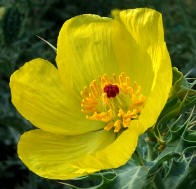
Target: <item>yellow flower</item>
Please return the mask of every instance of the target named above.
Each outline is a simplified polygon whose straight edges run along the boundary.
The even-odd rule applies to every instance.
[[[143,8],[113,12],[114,19],[88,14],[74,17],[65,22],[59,34],[57,45],[57,54],[56,61],[58,69],[48,61],[41,59],[35,59],[27,63],[11,76],[10,83],[12,102],[19,112],[28,120],[39,129],[26,132],[22,135],[18,144],[18,153],[20,158],[28,168],[40,176],[52,179],[69,179],[99,171],[105,169],[116,168],[124,164],[129,160],[137,145],[138,136],[145,132],[148,128],[154,125],[167,100],[170,91],[172,80],[171,62],[164,39],[164,34],[161,14],[151,9]]]

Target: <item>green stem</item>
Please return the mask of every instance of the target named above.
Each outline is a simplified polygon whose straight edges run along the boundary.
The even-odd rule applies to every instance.
[[[138,158],[140,165],[144,166],[144,164],[143,160],[139,154],[140,153],[136,150],[135,152]]]
[[[150,142],[146,142],[147,146],[147,161],[152,161],[153,159],[153,149],[151,144],[150,146]]]

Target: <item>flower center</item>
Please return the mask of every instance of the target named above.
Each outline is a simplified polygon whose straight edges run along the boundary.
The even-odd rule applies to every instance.
[[[124,73],[121,73],[118,78],[114,73],[112,78],[109,78],[105,73],[103,76],[99,77],[97,81],[95,79],[91,82],[89,88],[85,87],[83,91],[81,91],[82,100],[81,107],[82,107],[81,111],[85,113],[87,119],[91,120],[95,120],[105,122],[105,126],[104,129],[108,131],[112,129],[117,133],[122,130],[128,128],[132,120],[137,119],[139,116],[144,106],[145,98],[141,93],[141,88],[135,81],[131,86],[130,78],[126,77]]]

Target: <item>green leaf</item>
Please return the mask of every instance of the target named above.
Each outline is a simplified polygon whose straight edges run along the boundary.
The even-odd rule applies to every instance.
[[[185,101],[186,97],[186,95],[183,100],[181,100],[178,98],[177,97],[169,99],[162,112],[161,113],[155,126],[155,130],[156,129],[159,131],[164,132],[168,130],[167,126],[166,128],[165,126],[167,122],[178,115],[181,111]]]
[[[36,36],[48,45],[55,51],[55,54],[57,52],[57,48],[54,46],[49,42],[41,37],[37,35]]]
[[[188,166],[185,158],[181,158],[183,159],[177,160],[174,159],[171,166],[169,173],[164,183],[165,183],[166,188],[169,188],[176,189],[181,182],[185,179],[188,173],[187,170],[187,166]]]
[[[189,83],[187,79],[183,76],[182,72],[181,72],[175,67],[174,66],[172,70],[173,72],[173,76],[172,87],[170,95],[170,98],[173,98],[177,97],[181,99],[183,99],[186,94],[188,94],[188,96],[193,97],[191,96],[196,96],[196,92],[193,88],[193,87],[196,83],[196,80],[191,83]]]
[[[183,109],[187,110],[188,109],[192,107],[192,106],[196,104],[196,95],[192,96],[187,96],[187,97],[184,103],[184,108]]]
[[[146,185],[147,181],[147,177],[148,171],[146,167],[138,165],[138,163],[132,159],[130,160],[129,160],[127,164],[119,168],[112,172],[109,170],[105,172],[96,173],[88,176],[82,177],[75,179],[70,180],[72,181],[59,182],[65,185],[70,187],[72,189],[80,189],[84,188],[89,189],[106,189],[110,188],[115,189],[133,189],[138,188],[136,189],[141,189]]]
[[[182,182],[178,185],[177,189],[185,189],[185,188],[187,189],[191,189],[196,188],[196,179],[195,174],[196,176],[196,165],[194,162],[194,164],[188,167],[188,174],[187,172],[186,176]]]
[[[169,99],[166,105],[160,115],[159,118],[158,122],[163,122],[168,120],[177,115],[179,115],[180,110],[181,111],[183,104],[183,102],[178,98],[171,98],[173,99]]]
[[[188,134],[193,133],[189,130],[188,129],[192,123],[194,119],[193,116],[194,110],[194,108],[185,122],[180,124],[180,119],[178,119],[178,121],[174,122],[176,123],[167,128],[171,129],[170,130],[170,136],[167,141],[165,145],[165,147],[161,153],[160,153],[159,157],[165,157],[163,156],[169,153],[177,152],[182,153],[185,148],[191,146],[196,145],[195,141],[193,141],[193,144],[185,145],[186,144],[188,139],[187,136]]]
[[[109,170],[105,172],[96,173],[82,177],[81,177],[74,179],[66,181],[60,181],[59,183],[63,184],[63,185],[67,186],[71,189],[105,189],[110,188],[110,186],[116,178],[117,176],[115,172]]]
[[[126,165],[116,170],[118,176],[111,188],[114,189],[141,189],[146,185],[147,179],[147,173],[148,173],[145,167],[143,166],[138,165],[132,160],[130,160]]]
[[[179,68],[173,67],[172,71],[173,73],[173,78],[172,85],[171,96],[176,96],[178,92],[181,88],[182,83],[184,78],[182,73],[177,69]]]
[[[164,126],[169,123],[172,119],[172,118],[176,118],[179,114],[184,112],[186,111],[193,106],[196,102],[196,90],[192,89],[196,82],[196,81],[190,83],[185,79],[183,75],[178,69],[174,67],[173,70],[173,77],[172,88],[170,96],[163,110],[160,115],[156,124],[151,130],[151,131],[154,136],[159,142],[164,143],[164,141],[160,135],[162,135],[159,133],[167,132],[168,128]]]

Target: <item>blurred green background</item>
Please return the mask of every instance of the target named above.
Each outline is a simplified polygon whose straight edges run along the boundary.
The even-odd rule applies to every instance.
[[[165,30],[165,37],[172,61],[173,66],[177,67],[185,74],[189,73],[189,77],[196,77],[196,0],[104,0],[99,0],[95,1],[91,0],[1,0],[0,3],[0,189],[46,189],[60,189],[66,187],[51,180],[41,178],[28,171],[18,158],[16,152],[17,144],[20,134],[27,130],[34,128],[30,123],[22,118],[10,102],[9,78],[12,73],[26,62],[34,58],[40,57],[51,61],[55,64],[55,52],[46,44],[35,36],[37,35],[41,36],[55,46],[59,31],[64,21],[76,15],[88,13],[98,14],[102,16],[110,16],[111,10],[116,8],[120,9],[124,9],[142,7],[149,7],[160,11],[163,15],[163,19]]]

